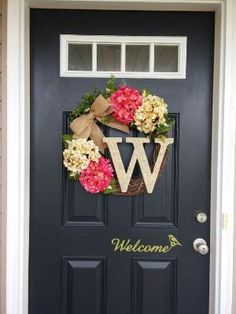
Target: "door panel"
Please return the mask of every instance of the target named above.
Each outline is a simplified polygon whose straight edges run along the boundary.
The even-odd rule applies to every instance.
[[[177,276],[176,271],[176,259],[134,259],[133,264],[133,279],[132,277],[133,285],[133,309],[132,313],[138,314],[161,313],[159,314],[171,313],[175,313],[176,309],[176,280]],[[163,281],[165,284],[163,287]]]
[[[157,184],[152,194],[145,194],[133,197],[133,201],[131,210],[133,217],[133,223],[134,227],[145,227],[149,228],[153,227],[160,228],[173,228],[177,227],[178,221],[178,189],[179,187],[178,182],[179,178],[178,177],[179,161],[178,157],[179,153],[179,136],[178,132],[179,128],[179,114],[170,114],[171,118],[173,118],[175,123],[172,132],[169,133],[169,136],[174,138],[174,144],[169,147],[169,152],[168,163]]]
[[[64,289],[63,294],[64,300],[63,313],[82,314],[84,313],[84,309],[86,309],[86,313],[97,314],[103,314],[105,307],[104,299],[105,293],[105,281],[104,258],[97,259],[77,258],[64,258],[64,281],[63,285]]]
[[[202,256],[193,250],[192,244],[195,238],[202,237],[209,243],[210,199],[211,115],[214,32],[214,13],[110,11],[48,10],[31,9],[31,185],[29,314],[190,314],[208,314],[209,255]],[[68,131],[68,116],[70,111],[86,92],[94,86],[103,88],[106,80],[102,78],[68,78],[59,76],[60,34],[120,35],[141,36],[188,36],[187,80],[135,79],[126,79],[127,84],[140,89],[146,87],[154,94],[161,95],[169,105],[169,111],[176,122],[171,135],[176,139],[170,150],[168,164],[155,188],[154,193],[134,197],[93,195],[89,194],[82,189],[79,183],[68,180],[62,164],[62,144],[61,135]],[[138,241],[145,246],[171,246],[171,234],[183,245],[174,247],[166,253],[155,251],[126,251],[124,245],[135,245]],[[198,224],[194,216],[198,210],[203,210],[209,216],[206,224]],[[132,150],[128,144],[121,144],[123,160],[128,163]],[[123,244],[123,248],[116,250],[111,239],[119,239]],[[108,136],[122,136],[117,130],[103,130]]]

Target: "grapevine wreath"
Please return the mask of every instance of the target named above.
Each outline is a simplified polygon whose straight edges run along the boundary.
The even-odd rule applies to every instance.
[[[64,150],[63,153],[63,162],[68,172],[69,178],[80,182],[87,192],[94,193],[115,194],[134,195],[146,193],[147,189],[144,181],[143,176],[132,178],[126,191],[122,193],[117,174],[114,170],[114,165],[108,157],[107,144],[104,140],[104,135],[101,129],[104,126],[114,128],[126,133],[134,129],[138,135],[140,133],[149,138],[154,144],[152,159],[150,169],[152,172],[160,150],[160,144],[155,143],[157,138],[163,140],[167,137],[168,131],[172,128],[173,120],[169,117],[166,103],[163,98],[152,94],[146,89],[140,91],[124,84],[117,87],[114,77],[107,81],[105,91],[101,91],[95,88],[90,92],[84,95],[81,102],[73,109],[69,117],[69,125],[72,133],[63,135]],[[158,176],[158,178],[166,165],[168,157],[168,149],[166,149],[164,156],[162,160]]]

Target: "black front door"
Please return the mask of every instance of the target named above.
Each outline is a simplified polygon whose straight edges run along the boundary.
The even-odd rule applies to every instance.
[[[208,314],[209,268],[209,255],[202,255],[193,250],[193,241],[197,238],[204,238],[209,245],[211,130],[211,111],[212,89],[214,22],[213,13],[151,12],[46,10],[32,10],[31,15],[31,197],[30,242],[29,314]],[[146,87],[153,93],[163,96],[169,105],[169,111],[175,120],[175,126],[171,135],[176,140],[171,150],[167,166],[153,193],[139,196],[106,196],[89,194],[82,189],[79,183],[68,180],[62,164],[62,147],[61,134],[65,132],[68,113],[84,94],[94,86],[104,87],[105,78],[77,78],[59,77],[60,34],[154,36],[187,36],[188,41],[187,58],[187,79],[180,80],[148,79],[126,79],[127,84],[140,89]],[[144,250],[129,251],[125,249],[126,244],[137,246],[137,241],[145,247],[174,245],[169,252]],[[196,221],[196,213],[200,210],[208,215],[207,223],[202,224]],[[174,247],[175,239],[181,244]],[[117,242],[122,246],[116,247]]]

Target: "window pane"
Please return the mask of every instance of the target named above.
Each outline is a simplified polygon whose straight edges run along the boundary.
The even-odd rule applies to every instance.
[[[178,70],[178,46],[165,46],[159,45],[161,46],[155,46],[155,52],[154,71],[157,72],[177,72]]]
[[[105,44],[98,44],[97,47],[97,70],[100,71],[120,71],[121,65],[121,46],[119,45]]]
[[[90,44],[69,44],[69,51],[68,55],[69,59],[68,65],[68,69],[74,71],[91,71],[92,69],[92,45]]]
[[[141,45],[126,45],[126,71],[137,72],[148,72],[149,70],[149,46]]]

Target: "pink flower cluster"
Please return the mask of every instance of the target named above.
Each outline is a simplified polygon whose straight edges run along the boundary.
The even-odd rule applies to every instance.
[[[97,162],[95,161],[91,161],[86,169],[82,171],[79,178],[80,182],[87,191],[91,193],[96,193],[103,192],[109,185],[110,184],[113,177],[113,169],[109,159],[107,159],[101,156]]]
[[[134,113],[137,108],[142,104],[142,96],[141,96],[139,91],[133,88],[125,86],[121,86],[119,89],[110,96],[110,101],[113,108],[113,115],[115,119],[123,124],[128,125],[134,120]]]

